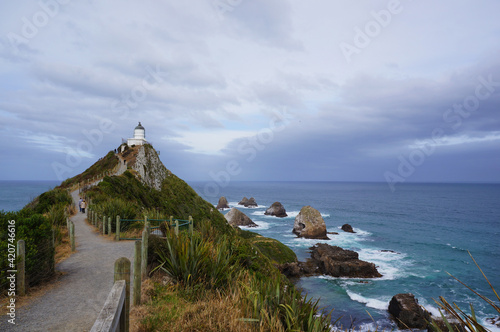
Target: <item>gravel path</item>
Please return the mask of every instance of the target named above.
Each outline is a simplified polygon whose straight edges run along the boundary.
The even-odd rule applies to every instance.
[[[134,241],[115,242],[97,233],[94,228],[86,223],[84,214],[78,213],[70,219],[75,223],[75,231],[77,247],[75,252],[67,259],[56,266],[57,270],[64,273],[55,286],[44,294],[16,312],[16,325],[7,323],[7,316],[3,316],[0,322],[0,331],[62,331],[66,332],[75,331],[81,332],[90,330],[108,295],[113,285],[113,272],[115,260],[121,257],[126,257],[131,260],[133,270],[133,259]],[[76,190],[72,196],[77,205],[79,197]]]

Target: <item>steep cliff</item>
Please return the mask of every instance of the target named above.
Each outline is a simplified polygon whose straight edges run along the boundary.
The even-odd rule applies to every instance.
[[[141,182],[157,190],[160,190],[163,182],[167,176],[169,172],[163,164],[154,148],[151,145],[148,144],[137,147],[137,153],[133,162],[129,166],[139,174]]]

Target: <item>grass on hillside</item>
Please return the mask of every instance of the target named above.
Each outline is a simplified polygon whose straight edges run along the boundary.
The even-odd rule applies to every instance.
[[[95,177],[103,174],[104,172],[113,170],[117,166],[119,162],[118,158],[113,151],[109,151],[107,155],[96,162],[91,166],[83,172],[77,175],[62,182],[61,185],[62,188],[68,188],[76,184],[88,181]]]
[[[133,310],[134,322],[137,331],[294,331],[329,331],[331,315],[319,315],[320,311],[317,302],[302,297],[300,293],[278,270],[272,263],[273,259],[264,256],[251,240],[258,237],[252,234],[244,233],[246,238],[239,236],[237,232],[222,235],[207,222],[203,222],[194,233],[191,238],[187,232],[181,232],[178,237],[172,232],[168,232],[165,241],[154,236],[150,240],[150,265],[152,280],[145,288],[146,303]]]

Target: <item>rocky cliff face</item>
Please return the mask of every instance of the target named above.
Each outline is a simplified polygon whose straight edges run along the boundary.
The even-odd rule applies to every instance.
[[[140,176],[140,180],[145,184],[160,191],[163,180],[167,177],[169,172],[160,160],[158,155],[154,148],[149,145],[138,146],[137,156],[136,154],[135,159],[136,160],[131,163],[130,167],[137,172]]]

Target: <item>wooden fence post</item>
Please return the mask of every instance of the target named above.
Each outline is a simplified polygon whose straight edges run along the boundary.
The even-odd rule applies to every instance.
[[[129,260],[125,257],[121,257],[115,261],[114,272],[114,282],[121,280],[125,280],[126,285],[125,310],[122,314],[121,323],[123,321],[124,331],[129,332],[129,320],[130,298],[130,270],[131,264]]]
[[[70,223],[70,235],[71,251],[74,252],[76,248],[75,243],[75,227],[73,222],[71,220]]]
[[[189,219],[189,234],[191,235],[193,234],[194,224],[192,216],[189,216],[188,221]]]
[[[120,241],[120,216],[118,216],[120,215],[116,216],[116,241]]]
[[[178,236],[179,232],[179,223],[176,219],[175,224],[175,235]],[[174,219],[173,220],[173,216],[170,216],[170,222],[172,223]]]
[[[69,222],[70,224],[70,220],[68,216],[66,219],[66,223],[68,232],[69,233],[70,226]]]
[[[106,233],[106,217],[107,216],[103,215],[102,228],[102,235],[105,235]]]
[[[142,233],[142,238],[141,267],[141,276],[142,280],[145,280],[147,276],[147,272],[148,254],[148,239],[149,233],[146,227],[145,227]]]
[[[20,239],[17,243],[17,256],[18,260],[17,267],[17,281],[18,295],[23,297],[26,293],[25,272],[25,241]]]
[[[141,246],[142,244],[140,240],[136,240],[135,242],[134,259],[134,274],[133,287],[134,291],[133,298],[133,306],[140,305],[141,297],[141,254],[142,256],[141,250]]]
[[[111,221],[111,217],[108,217],[108,235],[111,235],[112,233]]]

